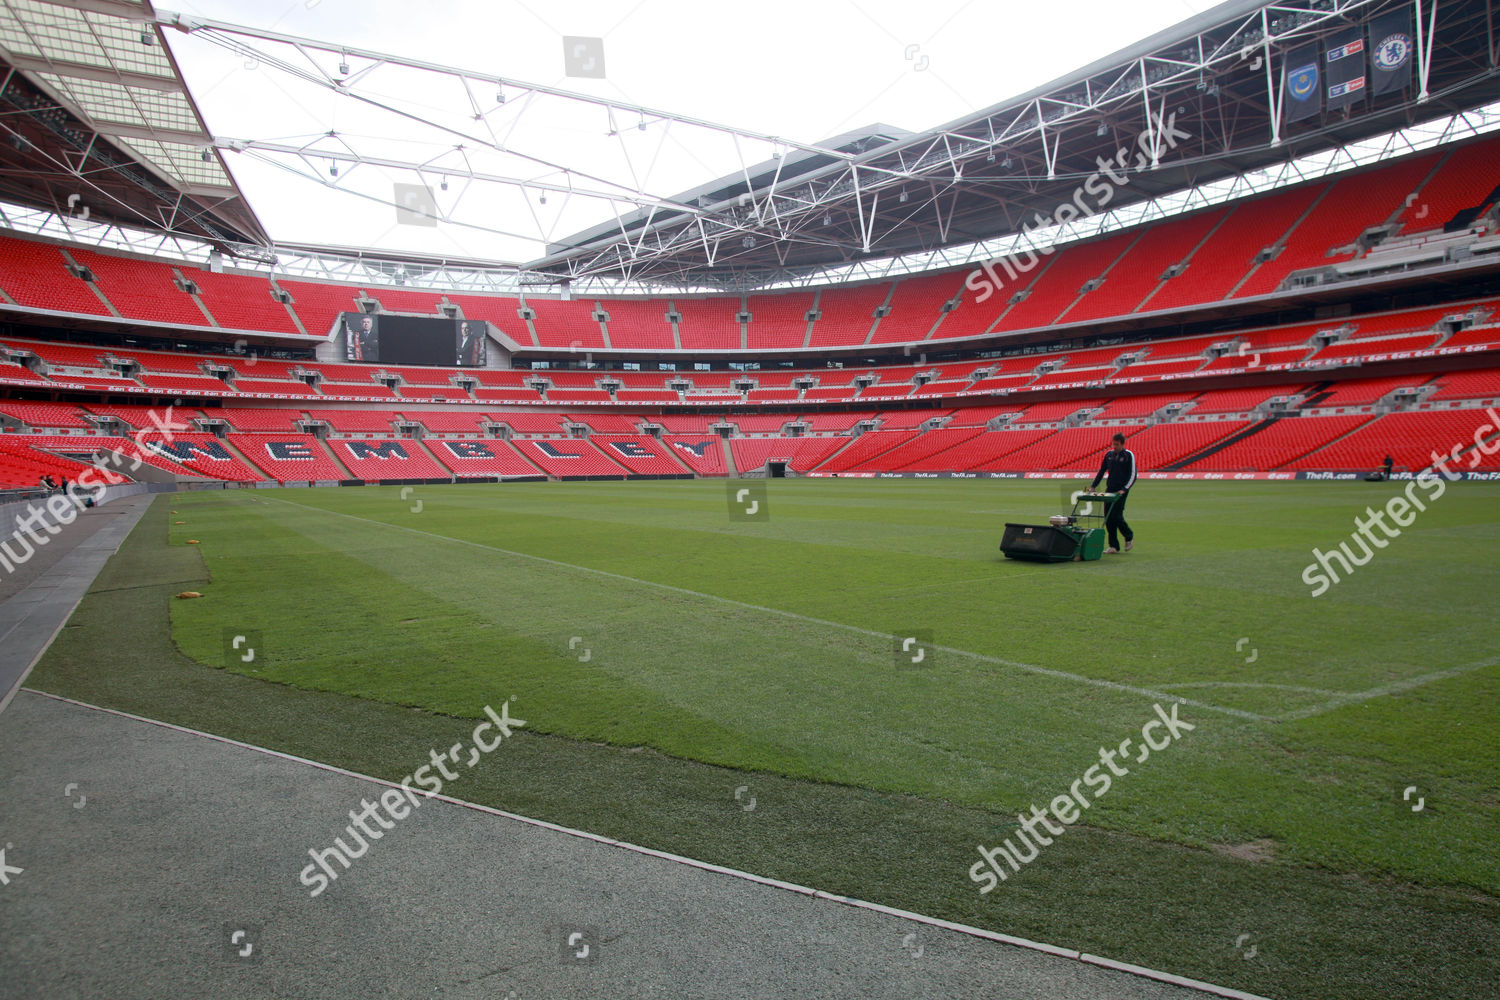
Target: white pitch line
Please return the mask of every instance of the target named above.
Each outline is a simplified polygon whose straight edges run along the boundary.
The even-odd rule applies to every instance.
[[[1165,690],[1193,687],[1218,688],[1262,688],[1277,689],[1301,693],[1307,693],[1333,697],[1345,696],[1346,692],[1342,692],[1296,685],[1264,682],[1202,681],[1176,683],[1163,686]]]
[[[1458,676],[1500,663],[1500,656],[1464,665],[1457,666],[1394,682],[1362,692],[1340,695],[1323,704],[1293,711],[1278,717],[1275,721],[1292,721],[1320,714],[1350,705],[1406,691],[1438,681]]]
[[[660,583],[501,548],[494,546],[302,504],[279,498],[271,498],[276,502],[324,515],[340,517],[368,524],[406,532],[439,541],[454,543],[587,574],[658,589],[829,628],[836,629],[889,641],[892,635],[842,623],[825,620]],[[1219,706],[1164,692],[1004,659],[957,648],[933,645],[932,649],[1000,666],[1013,668],[1049,677],[1196,707],[1251,721],[1272,722],[1274,718],[1238,709]]]

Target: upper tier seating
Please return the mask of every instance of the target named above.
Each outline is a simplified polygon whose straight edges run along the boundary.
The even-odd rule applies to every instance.
[[[1490,135],[1452,149],[1435,174],[1416,194],[1411,203],[1405,206],[1399,219],[1404,233],[1441,228],[1462,211],[1482,205],[1500,185],[1500,136]]]
[[[286,305],[273,298],[271,284],[267,277],[218,273],[195,268],[183,267],[184,276],[198,286],[200,299],[220,326],[242,330],[295,334],[299,332]]]
[[[1393,162],[1376,171],[1362,171],[1355,175],[1341,176],[1330,183],[1320,200],[1292,231],[1283,250],[1275,259],[1262,264],[1235,294],[1236,298],[1273,292],[1290,273],[1299,269],[1325,265],[1353,258],[1353,252],[1345,251],[1330,255],[1331,250],[1349,246],[1366,229],[1381,222],[1402,206],[1404,201],[1430,172],[1439,157],[1439,153],[1427,153]]]
[[[98,288],[124,317],[162,323],[182,324],[203,327],[210,326],[209,321],[192,297],[175,285],[172,267],[162,262],[141,260],[93,251],[82,247],[72,247],[69,251],[77,263],[87,268],[94,274]]]
[[[814,292],[750,296],[747,303],[751,317],[748,327],[747,345],[750,350],[768,350],[803,347],[807,334],[808,321],[806,317],[816,297]]]
[[[611,345],[618,349],[671,351],[676,348],[672,327],[667,319],[665,304],[659,300],[638,300],[618,299],[602,303],[609,317],[607,324]]]
[[[681,319],[678,326],[681,345],[684,350],[740,350],[742,346],[741,326],[737,318],[743,302],[737,297],[701,298],[694,299],[680,297],[671,300]]]
[[[8,236],[0,236],[0,287],[18,304],[30,308],[96,315],[110,315],[109,311],[89,285],[69,272],[60,248],[56,245],[20,239]]]

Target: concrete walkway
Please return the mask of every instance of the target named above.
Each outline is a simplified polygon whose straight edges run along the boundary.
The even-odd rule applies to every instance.
[[[7,569],[0,563],[0,669],[0,711],[75,608],[111,555],[117,550],[151,504],[153,496],[142,495],[79,511],[78,518],[63,526],[50,517],[46,520],[59,530],[53,536],[40,527],[33,529],[47,544],[36,545],[26,534],[14,539],[5,531],[12,554],[30,553],[29,558]]]

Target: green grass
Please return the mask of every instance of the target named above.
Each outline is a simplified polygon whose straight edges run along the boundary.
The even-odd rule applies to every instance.
[[[172,636],[185,654],[106,669],[91,596],[31,683],[387,776],[404,774],[444,726],[514,694],[534,775],[472,786],[476,800],[750,870],[1280,996],[1304,995],[1311,973],[1343,969],[1317,996],[1467,996],[1500,974],[1496,694],[1497,491],[1486,484],[1453,487],[1370,564],[1316,600],[1300,578],[1312,550],[1347,540],[1355,515],[1395,494],[1395,485],[1143,483],[1130,503],[1138,550],[1094,564],[1034,565],[1001,560],[995,550],[1004,520],[1034,521],[1060,508],[1057,483],[792,481],[771,483],[769,522],[730,521],[723,482],[423,487],[404,500],[396,488],[183,495],[159,503],[130,545],[133,579],[180,581],[187,538],[200,540],[206,599],[171,603]],[[1040,860],[985,897],[967,878],[976,850],[1014,832],[1016,811],[1066,792],[1106,747],[1138,733],[1164,695],[1191,699],[1178,713],[1198,728],[1122,777]],[[896,669],[892,635],[930,629],[940,647],[917,669]],[[225,634],[260,633],[253,663],[225,657]],[[112,661],[166,641],[164,623],[149,623]],[[349,722],[317,737],[291,722],[321,712]],[[1252,863],[1208,850],[1253,843],[1272,860]],[[741,783],[753,786],[760,807],[743,814],[728,796]],[[1240,932],[1262,941],[1256,961],[1240,960],[1231,945]],[[1419,815],[1400,801],[1408,784],[1425,796]],[[575,782],[558,792],[559,768]]]

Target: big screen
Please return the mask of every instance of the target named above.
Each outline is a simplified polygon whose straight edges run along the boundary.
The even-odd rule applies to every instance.
[[[487,359],[487,324],[480,320],[445,319],[378,314],[344,313],[341,320],[346,343],[346,359],[356,362],[413,365],[484,367]]]

